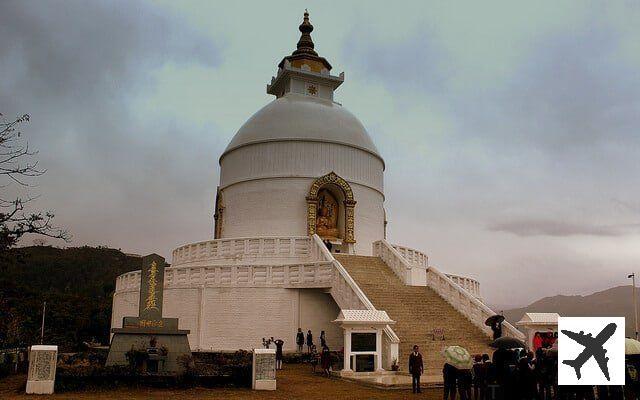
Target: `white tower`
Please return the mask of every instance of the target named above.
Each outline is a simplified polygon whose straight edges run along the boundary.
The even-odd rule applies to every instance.
[[[385,221],[383,185],[384,162],[364,127],[357,118],[334,100],[334,91],[344,82],[344,72],[338,76],[330,75],[331,66],[328,61],[316,53],[310,34],[313,29],[306,12],[299,28],[302,34],[295,51],[280,62],[277,74],[267,86],[267,92],[277,97],[252,116],[238,131],[220,158],[221,175],[216,203],[215,238],[306,235],[316,233],[342,252],[370,255],[372,242],[384,238]]]

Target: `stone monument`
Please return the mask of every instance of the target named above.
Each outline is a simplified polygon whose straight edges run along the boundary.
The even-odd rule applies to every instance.
[[[35,345],[31,347],[29,355],[29,361],[28,378],[26,388],[26,394],[52,394],[54,391],[55,375],[56,371],[58,347],[54,345]]]
[[[276,349],[254,349],[253,353],[252,378],[252,388],[255,390],[276,390]]]
[[[142,258],[142,263],[138,317],[124,317],[122,328],[111,328],[113,335],[106,363],[107,366],[118,365],[130,365],[126,354],[130,351],[146,355],[141,366],[142,372],[153,373],[180,373],[184,368],[178,360],[182,355],[191,355],[188,339],[189,330],[178,330],[178,318],[162,318],[164,274],[165,262],[164,258],[156,254],[152,254]]]

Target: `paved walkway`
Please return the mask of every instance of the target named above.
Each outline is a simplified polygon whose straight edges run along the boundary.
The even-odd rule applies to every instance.
[[[102,392],[70,392],[41,397],[37,399],[64,399],[73,400],[98,399],[102,400],[111,399],[169,399],[173,400],[200,399],[222,399],[226,400],[237,399],[302,399],[306,400],[319,399],[335,400],[344,399],[415,399],[438,400],[442,398],[441,390],[435,389],[427,389],[418,395],[413,395],[410,390],[385,390],[367,387],[335,378],[325,378],[320,375],[313,375],[308,365],[285,365],[285,369],[278,372],[278,390],[274,392],[257,392],[246,389],[236,389],[228,388],[212,389],[198,388],[183,390],[141,388],[129,389],[120,389]],[[20,376],[0,380],[0,399],[33,399],[33,396],[27,396],[18,392],[20,387],[24,388],[25,376]]]

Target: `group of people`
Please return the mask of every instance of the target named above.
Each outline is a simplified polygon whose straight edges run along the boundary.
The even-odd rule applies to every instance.
[[[460,369],[448,363],[444,364],[443,371],[443,400],[491,400],[495,399],[516,400],[547,400],[558,399],[557,372],[557,356],[552,355],[548,350],[540,348],[536,353],[527,352],[523,349],[499,349],[495,351],[492,359],[488,354],[476,355],[471,369]],[[420,393],[420,377],[424,371],[423,358],[416,344],[409,358],[409,372],[412,376],[412,385],[413,393]]]
[[[309,357],[309,361],[312,366],[312,369],[315,374],[317,365],[320,364],[323,372],[329,378],[332,362],[332,356],[326,340],[326,334],[324,330],[321,331],[320,340],[321,351],[319,353],[315,344],[314,344],[312,331],[308,329],[306,337],[301,328],[298,328],[296,336],[296,342],[299,354],[303,352],[305,343],[307,347],[307,353]]]

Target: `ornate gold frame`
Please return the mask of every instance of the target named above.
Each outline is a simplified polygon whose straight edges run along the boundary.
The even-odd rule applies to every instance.
[[[345,219],[345,234],[344,243],[355,243],[354,226],[354,209],[356,202],[353,196],[353,192],[349,183],[332,171],[328,174],[316,179],[312,184],[308,196],[306,197],[307,205],[307,216],[308,234],[312,235],[316,233],[316,223],[318,200],[318,193],[321,188],[327,185],[332,184],[338,187],[344,193]]]
[[[218,186],[217,190],[215,202],[214,225],[214,239],[221,239],[222,235],[223,215],[224,207],[222,199],[222,192]]]

